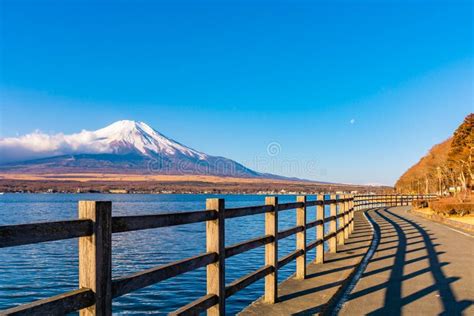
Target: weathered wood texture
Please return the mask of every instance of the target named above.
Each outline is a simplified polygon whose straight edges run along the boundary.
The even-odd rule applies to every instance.
[[[337,234],[336,233],[337,229],[337,225],[336,221],[337,221],[336,217],[337,213],[336,203],[332,203],[331,205],[330,203],[330,215],[332,219],[329,223],[329,230],[331,234],[328,242],[329,246],[329,252],[334,254],[337,250],[337,243],[336,239]],[[333,195],[331,195],[330,199],[334,201],[336,201]]]
[[[265,245],[265,266],[272,266],[272,272],[265,277],[265,284],[264,301],[267,303],[276,303],[278,296],[277,290],[278,276],[278,213],[279,209],[278,201],[278,197],[265,197],[265,204],[272,206],[272,212],[266,213],[265,216],[265,234],[273,237],[273,242],[269,243]]]
[[[83,220],[74,220],[51,222],[30,224],[12,225],[0,226],[0,248],[51,241],[88,236],[92,234],[92,230],[93,224],[91,220],[85,219]]]
[[[208,315],[225,315],[225,234],[225,224],[224,222],[225,216],[224,212],[225,208],[224,199],[208,199],[206,202],[206,208],[209,210],[216,210],[218,214],[217,219],[206,222],[206,248],[208,252],[215,252],[218,257],[218,261],[207,265],[207,295],[217,295],[219,302],[208,309]]]
[[[349,205],[349,201],[346,199],[343,203],[344,207],[344,221],[345,225],[344,232],[344,238],[345,240],[349,238],[349,220],[350,220],[349,216],[350,210]],[[347,198],[347,196],[345,197]]]
[[[296,209],[296,221],[297,225],[304,228],[296,234],[296,249],[302,251],[302,255],[296,258],[296,273],[295,275],[296,279],[306,279],[306,205],[306,196],[298,196],[296,201],[303,203],[303,206]]]
[[[283,239],[295,234],[303,231],[304,230],[304,226],[300,225],[302,226],[295,226],[285,230],[278,232],[278,239]]]
[[[79,238],[79,288],[90,288],[95,294],[95,304],[79,311],[81,316],[92,315],[112,315],[112,307],[112,203],[99,201],[79,201],[79,218],[93,221],[93,231],[92,235]]]
[[[322,205],[318,205],[316,208],[316,219],[321,223],[317,225],[316,230],[316,241],[320,240],[322,241],[324,237],[324,204]],[[324,261],[324,243],[322,242],[316,245],[316,251],[315,262],[318,263],[323,263]],[[324,197],[322,195],[318,195],[318,199],[323,200]]]
[[[338,245],[344,245],[344,234],[345,220],[344,215],[345,211],[344,196],[339,195],[338,197],[339,203],[337,203],[338,213],[338,221],[337,219],[338,225],[338,230],[337,239]]]
[[[279,211],[295,209],[300,208],[304,206],[304,203],[302,202],[292,202],[294,203],[290,203],[280,204],[279,207]]]
[[[82,309],[92,305],[95,303],[95,296],[93,291],[89,289],[80,289],[62,294],[30,303],[21,305],[17,307],[11,308],[6,310],[0,311],[0,315],[62,315]]]
[[[173,277],[208,265],[217,262],[218,258],[217,253],[213,252],[207,252],[209,253],[202,254],[189,258],[174,262],[161,266],[152,268],[119,278],[113,280],[112,292],[114,298],[151,285]]]
[[[299,257],[303,255],[303,250],[299,249],[296,250],[285,256],[281,259],[278,262],[278,269],[282,268],[282,267]]]
[[[226,247],[225,252],[225,257],[228,258],[256,248],[265,245],[274,241],[274,237],[270,235],[266,235],[268,236],[258,237],[248,241],[246,241],[232,245],[228,247]]]
[[[112,232],[115,233],[164,227],[200,222],[204,222],[209,220],[213,220],[217,218],[217,212],[214,210],[208,210],[204,211],[198,211],[163,214],[151,215],[129,216],[124,216],[114,217],[112,220]]]
[[[273,272],[275,267],[267,265],[245,276],[234,281],[228,286],[226,287],[225,294],[227,298],[250,285],[255,282],[259,280]]]
[[[236,208],[232,208],[226,209],[225,214],[225,218],[232,218],[244,216],[253,215],[264,213],[272,211],[273,207],[268,205],[264,205],[260,206],[255,206]]]

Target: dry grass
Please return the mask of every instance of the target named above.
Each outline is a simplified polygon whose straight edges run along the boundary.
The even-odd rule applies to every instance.
[[[474,225],[474,215],[470,215],[462,216],[458,216],[454,215],[450,216],[443,215],[444,218],[448,218],[452,220],[467,224]],[[431,209],[432,208],[427,207],[427,208],[414,209],[415,212],[421,213],[427,215],[431,215],[435,214],[437,215],[441,215]]]
[[[161,182],[196,182],[227,183],[302,183],[306,183],[303,181],[298,181],[271,179],[253,178],[220,177],[216,176],[192,175],[150,175],[128,174],[86,173],[76,173],[54,174],[44,173],[46,174],[35,174],[5,173],[0,175],[0,179],[9,180],[42,181],[76,181],[81,182],[100,181],[121,182],[119,181],[134,182],[150,181]]]

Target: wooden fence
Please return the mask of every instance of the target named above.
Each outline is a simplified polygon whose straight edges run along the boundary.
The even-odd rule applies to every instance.
[[[306,276],[306,254],[314,248],[316,252],[315,263],[324,263],[324,242],[328,241],[328,252],[337,252],[337,244],[343,244],[354,228],[353,216],[356,209],[380,206],[406,205],[424,196],[377,195],[349,196],[351,195],[327,196],[317,195],[314,200],[308,200],[306,196],[298,196],[295,202],[282,204],[278,202],[278,197],[266,197],[264,205],[233,208],[226,208],[224,199],[206,199],[206,210],[165,214],[133,216],[112,216],[112,203],[100,201],[79,201],[79,218],[75,220],[18,225],[0,226],[0,248],[73,238],[79,238],[79,289],[1,311],[1,315],[63,314],[79,310],[81,315],[111,315],[112,299],[159,282],[202,267],[207,267],[207,294],[170,314],[173,315],[194,315],[207,310],[208,315],[225,315],[225,299],[260,279],[265,278],[264,302],[275,303],[278,299],[278,270],[295,259],[296,269],[295,278],[303,280]],[[112,234],[131,231],[187,224],[206,221],[206,252],[196,256],[138,272],[124,277],[112,279]],[[265,213],[265,235],[260,237],[225,247],[224,224],[226,219],[253,215]],[[226,285],[225,280],[225,259],[265,245],[265,265],[259,269]],[[278,212],[296,209],[296,226],[282,231],[278,231]],[[286,256],[278,258],[278,241],[296,233],[296,249]],[[308,244],[306,240],[306,230],[316,227],[316,240]],[[316,206],[316,218],[307,221],[306,208]],[[329,205],[330,217],[324,217],[324,205]],[[324,223],[329,223],[329,231],[325,232]]]

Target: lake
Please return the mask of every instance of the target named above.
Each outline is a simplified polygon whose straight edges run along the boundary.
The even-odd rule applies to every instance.
[[[0,196],[0,225],[4,225],[73,219],[77,218],[77,201],[82,200],[105,200],[113,202],[113,215],[141,215],[205,209],[205,198],[225,197],[226,207],[234,207],[264,204],[264,195],[187,195],[113,194],[5,194]],[[76,289],[78,285],[78,239],[66,240],[14,247],[0,249],[0,310]],[[196,223],[179,226],[113,234],[113,278],[190,257],[205,252],[205,223]],[[113,300],[113,314],[145,314],[164,315],[206,294],[206,277],[205,268],[196,270],[131,293]],[[226,246],[264,235],[264,214],[226,220]],[[226,284],[264,266],[264,246],[226,260]],[[263,278],[226,300],[226,308],[228,315],[236,314],[263,294]],[[279,231],[296,225],[295,209],[279,213]],[[295,235],[279,241],[279,258],[295,250]],[[293,262],[279,270],[279,283],[291,276],[295,270],[295,263]],[[292,202],[296,200],[295,196],[278,196],[281,203]],[[315,220],[315,207],[310,207],[307,213],[307,221]],[[315,239],[316,233],[314,228],[307,232],[308,243]],[[315,254],[314,250],[307,255],[308,262],[314,260]],[[329,209],[326,205],[325,216],[329,216]],[[316,198],[310,195],[309,200]]]

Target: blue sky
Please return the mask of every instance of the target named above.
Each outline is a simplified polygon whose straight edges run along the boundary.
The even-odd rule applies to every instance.
[[[161,132],[185,144],[210,154],[226,156],[262,171],[326,181],[391,184],[433,145],[449,137],[467,113],[474,111],[474,48],[473,1],[130,1],[52,1],[0,0],[0,137],[12,137],[29,133],[37,129],[49,133],[71,133],[86,129],[96,129],[121,119],[142,120]],[[279,152],[275,157],[268,154],[268,145],[278,143]]]

